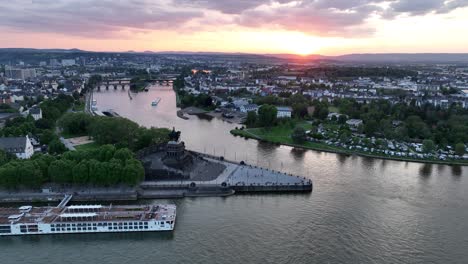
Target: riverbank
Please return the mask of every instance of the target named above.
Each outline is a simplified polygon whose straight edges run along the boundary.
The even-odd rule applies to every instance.
[[[404,157],[393,156],[382,154],[376,153],[372,153],[356,150],[351,150],[329,145],[323,143],[315,142],[310,142],[308,141],[302,144],[293,143],[291,138],[279,137],[274,138],[258,135],[252,132],[247,129],[242,130],[238,129],[234,129],[229,132],[235,136],[240,136],[249,139],[253,139],[266,142],[288,146],[296,148],[313,150],[347,155],[356,155],[364,157],[401,161],[436,164],[468,166],[468,161],[450,160],[423,159]]]
[[[115,188],[99,189],[87,188],[75,189],[71,188],[71,189],[52,191],[54,190],[45,189],[41,191],[0,191],[0,203],[24,203],[47,202],[59,202],[68,194],[73,194],[73,198],[72,201],[81,202],[88,202],[101,201],[105,202],[120,201],[135,201],[139,199],[137,190],[132,188]]]

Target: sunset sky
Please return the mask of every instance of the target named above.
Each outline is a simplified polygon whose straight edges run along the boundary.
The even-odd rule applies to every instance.
[[[0,47],[61,48],[78,48],[87,50],[104,51],[150,50],[155,51],[202,51],[225,52],[313,54],[335,55],[351,53],[418,52],[468,52],[468,0],[306,0],[302,1],[276,0],[103,0],[15,0],[2,1],[0,11]]]

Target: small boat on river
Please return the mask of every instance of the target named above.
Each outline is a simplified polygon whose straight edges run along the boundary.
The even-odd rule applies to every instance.
[[[157,106],[161,100],[162,99],[158,97],[159,98],[155,98],[157,99],[153,101],[151,103],[152,106]]]

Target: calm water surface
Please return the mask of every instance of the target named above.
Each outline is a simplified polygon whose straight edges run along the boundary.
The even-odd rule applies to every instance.
[[[391,161],[298,150],[261,143],[231,136],[228,131],[236,126],[220,120],[191,117],[190,121],[176,118],[175,96],[170,88],[154,87],[147,93],[140,93],[130,101],[126,91],[105,91],[95,94],[100,110],[111,109],[145,126],[175,127],[182,132],[182,138],[190,149],[224,156],[312,178],[314,182],[313,194],[263,195],[241,195],[224,198],[207,198],[168,200],[160,200],[156,202],[172,202],[178,205],[177,229],[172,233],[93,234],[0,238],[0,263],[147,263],[468,263],[468,167],[436,165]],[[149,104],[158,96],[163,100],[155,108]],[[156,201],[142,201],[150,204]]]

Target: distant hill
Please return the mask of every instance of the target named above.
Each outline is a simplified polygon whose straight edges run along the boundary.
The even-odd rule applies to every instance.
[[[42,52],[61,53],[67,53],[86,52],[90,52],[74,48],[72,49],[44,49],[24,48],[0,48],[0,52],[18,52],[16,53],[25,52]]]
[[[374,62],[464,62],[468,62],[468,53],[383,53],[381,54],[353,54],[338,56],[334,57],[338,60],[343,61],[351,61]]]
[[[0,53],[6,54],[7,53],[13,54],[24,53],[56,53],[60,54],[73,53],[124,53],[135,54],[158,55],[215,56],[223,56],[232,57],[236,56],[241,58],[244,57],[262,59],[272,59],[279,62],[286,62],[290,61],[299,62],[311,62],[322,61],[326,62],[371,63],[468,63],[468,53],[372,53],[350,54],[335,56],[328,56],[316,54],[302,56],[293,54],[258,54],[240,53],[212,52],[169,51],[161,51],[157,52],[148,50],[144,51],[135,51],[131,50],[122,52],[103,52],[87,51],[75,48],[71,49],[44,49],[22,48],[0,48]]]
[[[462,63],[468,63],[468,53],[364,53],[362,54],[349,54],[337,56],[309,55],[305,56],[290,54],[267,54],[270,56],[285,59],[300,60],[304,61],[311,60],[328,60],[342,62],[348,62],[377,63],[381,62],[400,63]]]

